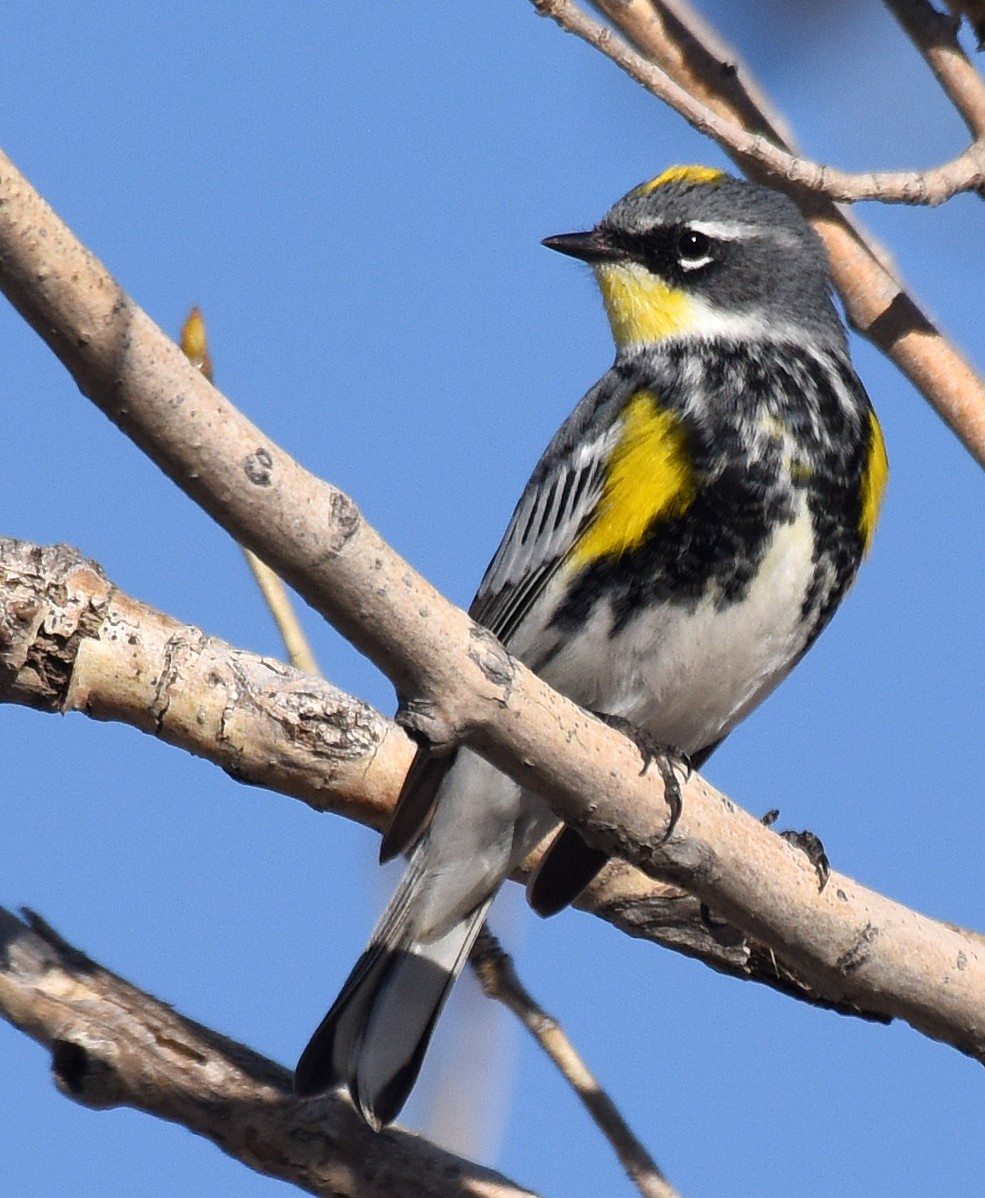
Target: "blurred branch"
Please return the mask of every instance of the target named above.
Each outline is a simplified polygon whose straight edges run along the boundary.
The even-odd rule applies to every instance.
[[[803,190],[803,180],[783,172],[785,166],[799,159],[779,157],[789,148],[757,89],[745,87],[739,56],[716,35],[712,38],[684,0],[597,0],[597,4],[637,47],[638,53],[566,0],[531,0],[537,10],[595,46],[653,94],[676,109],[699,130],[713,137],[750,177],[789,192],[800,203],[825,242],[836,283],[852,325],[879,347],[923,394],[979,463],[985,467],[985,385],[959,350],[943,336],[885,264],[865,234],[829,198]],[[759,135],[745,131],[745,124]]]
[[[279,630],[291,665],[303,673],[314,676],[320,676],[321,672],[290,599],[287,589],[277,574],[249,549],[243,548],[243,553],[259,590],[270,611]]]
[[[24,922],[0,908],[0,1016],[50,1050],[54,1084],[67,1097],[94,1110],[126,1106],[174,1122],[207,1139],[245,1165],[326,1198],[531,1198],[530,1194],[493,1172],[442,1151],[416,1136],[391,1128],[382,1136],[369,1130],[348,1102],[334,1095],[308,1102],[293,1097],[291,1073],[248,1048],[176,1013],[172,1008],[106,970],[67,943],[31,912]]]
[[[679,1193],[666,1179],[644,1147],[635,1136],[611,1099],[588,1068],[559,1023],[539,1006],[520,981],[511,958],[502,948],[495,936],[484,926],[471,952],[470,961],[485,994],[506,1006],[525,1026],[579,1097],[591,1117],[615,1151],[627,1175],[644,1198],[680,1198]]]
[[[285,587],[278,575],[252,551],[241,546],[247,564],[281,634],[291,665],[302,672],[316,676],[321,673]],[[193,306],[182,328],[179,339],[182,352],[210,383],[214,382],[213,364],[203,314],[198,306]]]
[[[948,6],[955,15],[955,24],[959,23],[962,16],[966,18],[971,26],[977,39],[977,48],[979,52],[985,50],[985,0],[948,0]]]
[[[985,83],[961,47],[957,37],[959,20],[939,12],[925,0],[885,0],[886,5],[923,56],[946,94],[962,117],[975,138],[985,137]]]

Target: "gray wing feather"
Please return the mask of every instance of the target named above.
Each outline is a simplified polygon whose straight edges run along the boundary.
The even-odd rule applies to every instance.
[[[500,546],[488,568],[470,610],[470,615],[507,643],[570,550],[593,513],[603,489],[606,459],[619,430],[610,424],[602,435],[588,442],[576,441],[562,451],[553,443],[528,484],[518,504]]]

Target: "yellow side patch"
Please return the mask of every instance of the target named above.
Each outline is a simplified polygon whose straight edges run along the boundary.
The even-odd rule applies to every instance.
[[[684,430],[677,415],[658,407],[655,397],[650,392],[642,391],[634,395],[623,412],[620,438],[612,453],[602,493],[591,524],[572,550],[570,561],[573,566],[580,567],[600,558],[618,556],[639,546],[655,519],[682,515],[694,500],[697,488],[688,455]]]
[[[669,168],[653,179],[639,186],[635,190],[637,194],[648,194],[667,184],[676,182],[695,184],[715,183],[726,177],[724,172],[720,170],[701,166],[678,165]]]
[[[880,507],[888,476],[888,459],[881,429],[874,411],[870,410],[869,417],[870,433],[868,457],[862,483],[860,527],[865,553],[869,551],[874,534]]]
[[[631,261],[597,264],[594,269],[617,348],[634,344],[655,342],[691,329],[694,321],[692,302],[683,291],[673,288],[639,264]]]

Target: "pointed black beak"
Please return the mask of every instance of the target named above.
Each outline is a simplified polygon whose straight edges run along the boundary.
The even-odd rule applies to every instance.
[[[595,229],[590,231],[557,235],[545,238],[542,243],[545,247],[590,263],[596,263],[619,260],[625,258],[625,252],[612,244],[605,232]]]

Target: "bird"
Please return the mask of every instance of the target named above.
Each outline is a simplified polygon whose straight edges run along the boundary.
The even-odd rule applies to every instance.
[[[567,417],[534,469],[470,607],[470,616],[545,681],[582,707],[635,733],[644,755],[699,768],[737,725],[788,675],[829,622],[871,545],[889,467],[877,415],[851,361],[822,243],[793,200],[778,191],[706,166],[673,166],[628,192],[591,230],[548,237],[542,244],[591,266],[617,350],[613,364]],[[502,883],[543,839],[553,837],[527,890],[532,908],[547,915],[570,903],[604,865],[607,856],[557,820],[546,803],[464,745],[443,757],[419,747],[382,843],[381,860],[408,854],[406,869],[365,950],[297,1063],[294,1092],[305,1098],[344,1086],[365,1122],[376,1131],[396,1118],[417,1077],[436,1021]]]

